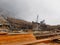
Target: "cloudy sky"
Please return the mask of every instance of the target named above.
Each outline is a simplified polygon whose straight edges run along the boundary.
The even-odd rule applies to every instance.
[[[5,10],[0,12],[4,12],[5,14],[8,13],[9,15],[17,18],[26,20],[31,21],[36,21],[36,18],[38,14],[39,16],[39,23],[40,21],[45,19],[45,21],[47,24],[54,25],[60,24],[60,0],[0,0],[0,10],[3,9],[1,10]]]

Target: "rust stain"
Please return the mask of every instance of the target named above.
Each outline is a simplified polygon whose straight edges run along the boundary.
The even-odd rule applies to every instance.
[[[36,40],[33,34],[18,34],[16,35],[0,35],[0,44],[5,44],[3,43],[7,44],[5,43],[10,43],[21,42],[19,43],[26,42]]]

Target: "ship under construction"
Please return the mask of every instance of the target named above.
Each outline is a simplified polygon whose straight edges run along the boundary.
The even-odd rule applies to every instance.
[[[35,43],[39,43],[40,42],[41,43],[41,42],[51,41],[51,40],[59,40],[60,39],[60,31],[59,28],[57,28],[57,26],[50,26],[50,25],[47,25],[44,23],[44,20],[39,23],[38,23],[38,16],[37,16],[37,21],[36,22],[33,22],[33,21],[32,22],[28,22],[29,21],[21,20],[21,19],[15,19],[15,18],[11,18],[11,17],[5,17],[6,16],[0,15],[0,44],[5,45],[6,44],[6,45],[9,45],[10,44],[10,45],[15,45],[16,42],[18,44],[19,43],[20,45],[25,45],[25,44],[28,45],[28,44],[35,44]],[[56,37],[56,38],[53,38],[53,37]],[[59,26],[58,26],[59,27]],[[53,28],[52,28],[53,27]]]

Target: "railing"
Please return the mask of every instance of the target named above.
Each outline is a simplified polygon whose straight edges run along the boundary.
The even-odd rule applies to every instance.
[[[57,33],[51,33],[45,34],[47,33],[39,34],[33,34],[36,36],[44,36],[55,35],[60,35],[60,32],[55,32]]]

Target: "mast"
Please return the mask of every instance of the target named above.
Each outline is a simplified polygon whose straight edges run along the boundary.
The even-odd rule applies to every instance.
[[[38,16],[37,14],[36,22],[38,23],[39,14]]]
[[[39,30],[39,26],[38,21],[39,16],[38,14],[36,20],[37,26],[37,30]]]

